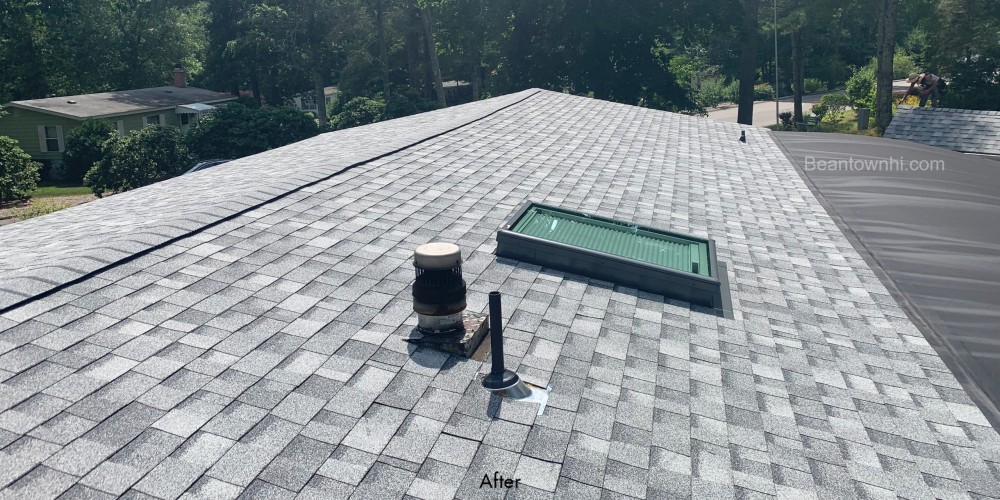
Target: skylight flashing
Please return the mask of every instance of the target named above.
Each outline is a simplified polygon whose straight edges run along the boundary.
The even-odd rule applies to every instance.
[[[713,240],[527,201],[497,234],[497,255],[612,282],[721,311],[724,307],[722,286]]]

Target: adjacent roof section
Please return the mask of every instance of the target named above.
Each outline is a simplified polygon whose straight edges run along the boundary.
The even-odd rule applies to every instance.
[[[206,173],[184,176],[60,211],[44,218],[37,218],[0,228],[0,311],[36,295],[51,292],[61,285],[212,224],[216,224],[322,180],[350,167],[413,145],[455,128],[481,119],[529,96],[532,92],[524,92],[402,119],[337,132],[334,139],[328,134],[248,158],[235,160]],[[333,140],[337,147],[328,147]]]
[[[765,130],[747,128],[747,144],[738,143],[741,126],[554,93],[532,92],[331,134],[65,211],[4,228],[4,261],[30,262],[35,255],[55,266],[105,241],[84,236],[90,227],[112,241],[132,241],[113,249],[131,257],[0,315],[0,485],[9,497],[108,496],[326,498],[480,498],[508,493],[483,487],[483,475],[520,479],[514,496],[543,498],[841,498],[864,497],[949,498],[1000,496],[1000,439],[938,357],[829,217]],[[733,318],[694,313],[689,305],[607,282],[495,257],[496,232],[527,199],[716,239],[718,258],[732,270]],[[429,241],[451,241],[461,246],[470,311],[484,312],[491,289],[503,292],[508,367],[553,391],[543,416],[534,405],[493,399],[478,383],[487,366],[404,343],[417,321],[412,312],[413,249]],[[60,254],[64,237],[73,249]]]
[[[232,95],[194,87],[183,87],[167,86],[161,87],[59,97],[11,102],[10,106],[82,120],[87,118],[108,117],[195,103],[211,103],[234,99]]]
[[[910,106],[900,106],[884,135],[887,138],[905,140],[966,153],[972,153],[992,155],[1000,155],[1000,111],[969,110],[945,108],[922,108]]]

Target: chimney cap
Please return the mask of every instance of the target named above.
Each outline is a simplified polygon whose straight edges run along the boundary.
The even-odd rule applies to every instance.
[[[414,260],[414,266],[424,269],[449,269],[460,265],[462,261],[460,248],[456,245],[451,243],[437,242],[423,244],[415,249]]]

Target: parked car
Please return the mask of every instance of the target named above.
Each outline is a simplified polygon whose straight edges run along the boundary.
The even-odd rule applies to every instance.
[[[213,159],[209,160],[202,161],[194,165],[192,168],[184,173],[187,174],[202,170],[222,164],[231,161],[231,159]]]

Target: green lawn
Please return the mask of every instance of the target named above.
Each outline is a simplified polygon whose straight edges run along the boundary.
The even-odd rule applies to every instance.
[[[84,195],[91,194],[92,192],[91,188],[86,186],[72,186],[50,185],[40,185],[31,195],[31,197],[36,198],[67,196]]]

